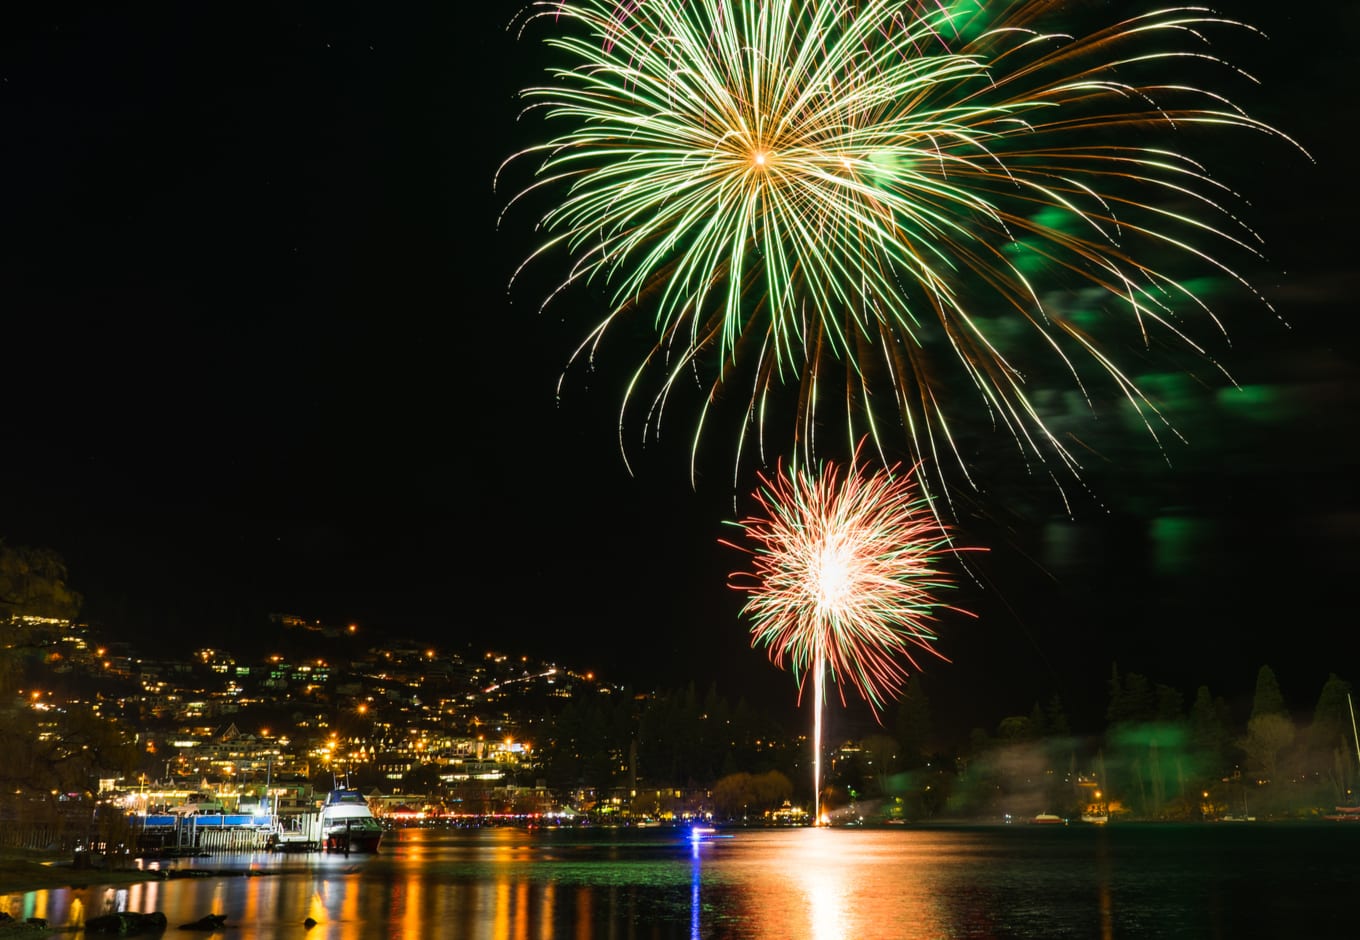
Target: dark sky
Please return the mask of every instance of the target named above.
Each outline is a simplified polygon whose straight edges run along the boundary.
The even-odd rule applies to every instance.
[[[514,5],[328,3],[245,13],[184,3],[91,12],[0,13],[0,274],[6,402],[0,472],[0,537],[62,552],[91,619],[147,644],[253,642],[265,611],[285,611],[478,650],[490,647],[541,655],[637,684],[708,683],[784,708],[793,683],[750,648],[725,576],[740,559],[716,543],[734,509],[729,457],[710,446],[692,489],[682,440],[639,453],[631,477],[620,456],[614,427],[627,348],[616,372],[571,373],[559,404],[555,385],[569,352],[595,321],[566,304],[540,316],[537,297],[505,286],[534,239],[523,213],[497,228],[496,166],[533,133],[517,124],[514,92],[533,78],[534,44],[506,33]],[[1043,484],[998,477],[965,512],[964,539],[991,548],[960,601],[982,616],[950,624],[927,681],[960,724],[989,723],[1059,692],[1074,710],[1100,708],[1111,662],[1185,690],[1248,697],[1260,665],[1272,665],[1293,705],[1309,709],[1329,671],[1360,682],[1352,586],[1360,570],[1353,239],[1357,184],[1339,127],[1355,126],[1357,82],[1343,44],[1325,41],[1360,31],[1355,12],[1300,13],[1256,3],[1231,8],[1272,35],[1235,58],[1264,80],[1252,111],[1300,139],[1318,165],[1274,143],[1228,155],[1227,175],[1248,197],[1269,257],[1256,279],[1290,327],[1256,307],[1235,312],[1229,365],[1248,390],[1242,419],[1221,424],[1186,406],[1193,439],[1164,470],[1134,442],[1103,451],[1070,523]],[[1152,537],[1176,531],[1172,556]]]

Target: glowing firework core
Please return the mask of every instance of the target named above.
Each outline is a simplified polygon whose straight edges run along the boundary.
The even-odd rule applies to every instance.
[[[818,611],[822,616],[833,617],[844,614],[853,597],[856,575],[852,568],[854,563],[853,550],[845,541],[844,537],[829,536],[816,553],[816,563],[808,573],[816,590]]]

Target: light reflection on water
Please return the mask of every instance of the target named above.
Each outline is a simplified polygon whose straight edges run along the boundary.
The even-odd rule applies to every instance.
[[[802,829],[788,834],[779,849],[761,853],[763,874],[752,869],[747,880],[751,887],[746,898],[753,924],[762,925],[752,936],[776,938],[787,935],[789,923],[806,923],[805,936],[818,940],[875,936],[947,936],[946,926],[939,917],[930,890],[929,847],[935,840],[924,838],[903,840],[898,833],[853,833],[824,829]],[[787,911],[789,921],[761,919],[760,912]]]
[[[1360,826],[998,827],[871,830],[736,830],[691,843],[681,830],[406,830],[389,836],[378,856],[227,855],[169,863],[212,873],[206,877],[0,895],[0,908],[17,918],[43,917],[64,936],[82,938],[85,919],[110,910],[162,911],[174,929],[210,913],[225,913],[233,940],[302,936],[306,917],[316,921],[305,940],[368,940],[375,937],[453,937],[474,940],[548,940],[608,937],[620,940],[861,940],[865,938],[1051,938],[1307,936],[1354,937],[1347,904],[1360,877]]]

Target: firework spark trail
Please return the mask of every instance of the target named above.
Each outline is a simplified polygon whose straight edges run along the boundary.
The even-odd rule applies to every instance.
[[[896,698],[912,669],[921,670],[915,656],[923,651],[942,659],[932,627],[942,609],[968,614],[939,600],[936,594],[954,583],[940,562],[965,550],[953,543],[912,476],[895,468],[866,475],[853,466],[843,473],[831,462],[816,472],[780,468],[772,479],[763,475],[755,497],[760,512],[738,522],[749,544],[722,543],[750,554],[752,570],[732,574],[730,585],[748,595],[742,613],[752,621],[752,646],[765,646],[773,663],[782,668],[787,661],[798,683],[800,701],[809,675],[813,679],[814,737],[814,793],[819,794],[821,719],[826,677],[835,681],[843,704],[846,684],[855,688],[877,715],[887,699]]]
[[[608,309],[576,354],[593,358],[606,330],[625,316],[652,315],[657,338],[629,382],[619,422],[621,448],[630,402],[657,369],[660,389],[647,410],[642,436],[657,432],[665,403],[682,376],[695,376],[704,390],[690,460],[722,390],[738,379],[750,390],[737,447],[738,463],[750,434],[764,456],[767,418],[788,401],[796,410],[791,453],[814,459],[813,431],[841,411],[847,453],[866,432],[886,454],[894,423],[915,460],[926,460],[943,484],[945,462],[969,478],[966,455],[954,441],[961,389],[973,388],[994,423],[1009,430],[1023,456],[1080,470],[1064,441],[1047,427],[1032,385],[1047,369],[1086,395],[1098,375],[1132,405],[1155,438],[1167,423],[1120,363],[1122,345],[1177,344],[1215,361],[1191,326],[1202,321],[1217,336],[1222,324],[1180,277],[1208,272],[1252,289],[1216,252],[1257,254],[1259,239],[1234,213],[1235,196],[1178,146],[1231,128],[1289,140],[1215,91],[1190,84],[1206,67],[1235,80],[1243,77],[1208,46],[1211,35],[1252,28],[1199,7],[1171,7],[1133,16],[1086,35],[1066,36],[1039,29],[1059,4],[1051,0],[945,4],[920,0],[571,0],[530,6],[526,20],[551,19],[552,81],[523,93],[557,136],[512,158],[537,165],[537,177],[514,201],[542,189],[556,196],[540,222],[548,237],[534,257],[564,251],[574,262],[566,282],[587,281],[604,291]],[[1050,288],[1095,288],[1102,338],[1040,300]],[[1013,338],[1016,323],[1034,338],[1026,349]],[[834,365],[845,381],[820,380]]]

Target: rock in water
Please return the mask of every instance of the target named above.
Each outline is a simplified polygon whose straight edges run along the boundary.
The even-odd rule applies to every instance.
[[[213,931],[220,929],[224,926],[226,919],[226,915],[222,914],[208,914],[201,918],[197,921],[180,925],[179,929],[186,930]]]
[[[88,934],[96,933],[130,935],[156,931],[164,931],[167,926],[167,917],[161,912],[140,913],[136,912],[117,912],[86,919],[84,931]]]

